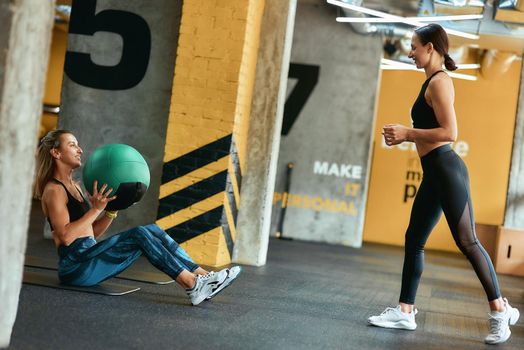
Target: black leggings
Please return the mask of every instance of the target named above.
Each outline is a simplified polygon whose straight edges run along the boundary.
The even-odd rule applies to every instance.
[[[424,176],[413,204],[410,221],[405,238],[405,256],[403,269],[400,302],[408,304],[414,304],[417,289],[423,269],[424,259],[424,247],[430,233],[438,221],[443,211],[456,244],[470,262],[483,286],[489,301],[499,298],[500,294],[497,278],[490,258],[476,237],[472,209],[468,173],[465,165],[461,158],[453,151],[450,145],[444,145],[433,150],[421,158]]]

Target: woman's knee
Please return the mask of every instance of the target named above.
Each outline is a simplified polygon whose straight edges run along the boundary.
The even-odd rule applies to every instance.
[[[137,226],[129,231],[129,236],[136,240],[140,240],[145,238],[152,237],[152,235],[146,227],[142,226]]]
[[[172,244],[176,243],[167,233],[158,226],[155,224],[147,226],[147,230],[156,237],[170,244]]]
[[[155,233],[161,233],[165,234],[166,232],[160,228],[157,224],[149,224],[141,227],[145,228],[145,229]]]
[[[479,241],[476,239],[472,241],[470,240],[456,240],[456,244],[459,249],[464,255],[469,256],[480,250],[480,245]]]
[[[424,246],[423,242],[420,242],[420,241],[412,231],[408,230],[405,235],[405,248],[406,252],[415,252],[422,251],[424,250]]]

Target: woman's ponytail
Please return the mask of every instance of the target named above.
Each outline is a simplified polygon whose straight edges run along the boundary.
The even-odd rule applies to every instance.
[[[444,64],[447,70],[449,71],[453,71],[457,69],[457,67],[454,60],[446,53],[444,56]]]

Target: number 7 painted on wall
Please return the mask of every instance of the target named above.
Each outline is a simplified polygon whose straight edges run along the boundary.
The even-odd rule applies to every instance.
[[[320,66],[315,65],[311,65],[291,63],[289,69],[288,78],[297,78],[298,81],[289,96],[285,104],[282,130],[281,134],[286,135],[289,133],[293,125],[297,119],[301,111],[315,87],[318,81],[320,69]]]

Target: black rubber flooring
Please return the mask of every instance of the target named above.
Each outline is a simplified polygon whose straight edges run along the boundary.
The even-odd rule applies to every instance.
[[[454,254],[427,252],[425,269],[417,299],[417,331],[383,330],[366,324],[367,316],[380,313],[386,306],[396,306],[399,291],[403,252],[401,248],[367,244],[361,249],[293,241],[270,239],[268,264],[260,268],[245,266],[242,274],[234,284],[212,300],[195,307],[191,305],[183,290],[175,284],[161,286],[119,280],[118,283],[141,286],[141,291],[125,296],[113,297],[23,285],[10,349],[418,349],[475,349],[494,348],[483,343],[487,330],[487,303],[481,286],[465,258]],[[27,254],[45,257],[54,256],[55,251],[51,242],[41,238],[40,217],[35,214],[32,219]],[[499,276],[502,293],[524,314],[524,278]],[[496,349],[524,349],[524,317],[512,329],[512,339]],[[131,268],[144,271],[154,271],[144,258]]]

